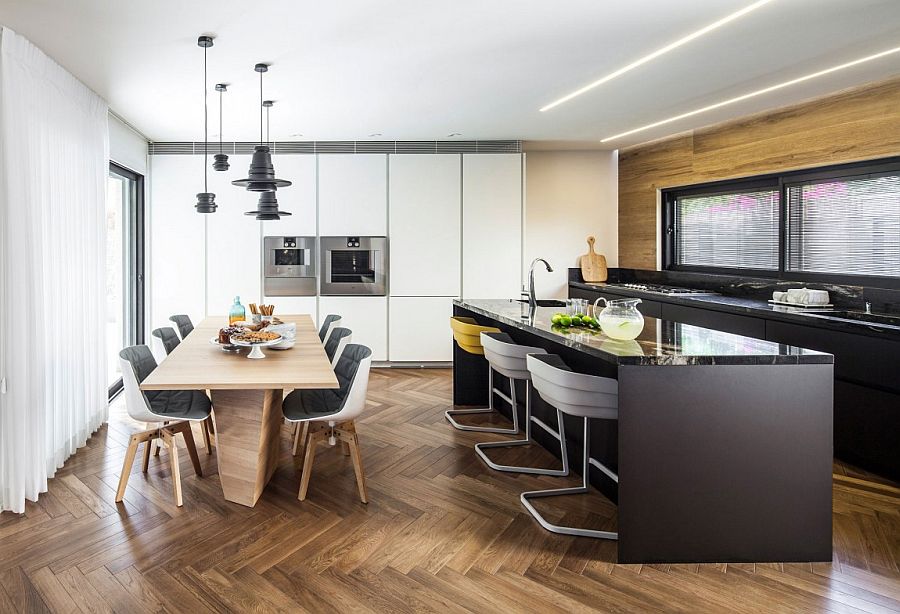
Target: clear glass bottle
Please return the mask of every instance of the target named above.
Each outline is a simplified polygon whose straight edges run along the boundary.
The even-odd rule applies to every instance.
[[[233,304],[229,312],[229,325],[232,325],[236,322],[243,321],[245,320],[246,312],[244,306],[240,302],[239,296],[236,296]]]

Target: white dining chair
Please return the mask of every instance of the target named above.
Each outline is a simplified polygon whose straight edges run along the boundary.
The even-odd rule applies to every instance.
[[[305,450],[298,498],[302,501],[306,498],[317,445],[324,442],[333,447],[340,441],[344,449],[352,458],[360,499],[364,504],[368,501],[355,421],[365,408],[372,354],[370,348],[357,344],[348,344],[342,353],[334,370],[340,385],[338,389],[304,390],[294,390],[283,400],[282,409],[285,418],[290,422],[302,424],[302,445],[301,450]]]
[[[149,347],[145,345],[127,347],[119,352],[120,367],[123,379],[126,409],[130,417],[136,421],[157,425],[152,428],[134,433],[130,437],[116,494],[116,504],[123,500],[134,459],[139,446],[144,443],[142,471],[147,474],[152,442],[161,438],[169,451],[176,507],[183,506],[181,481],[175,436],[181,432],[196,474],[202,477],[202,471],[191,428],[191,422],[201,422],[209,418],[211,411],[211,402],[204,392],[199,390],[149,391],[145,392],[140,389],[140,383],[158,366]]]
[[[328,314],[325,318],[319,331],[319,337],[323,344],[326,344],[331,334],[334,329],[341,326],[342,322],[342,316],[335,314]]]
[[[335,368],[342,353],[346,347],[352,340],[352,330],[342,327],[335,327],[332,331],[328,338],[328,340],[324,345],[326,354],[332,364],[332,368]]]

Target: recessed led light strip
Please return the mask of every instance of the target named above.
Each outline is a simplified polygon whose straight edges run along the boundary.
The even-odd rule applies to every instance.
[[[704,107],[608,137],[601,139],[601,143],[607,142],[703,113],[768,93],[838,71],[900,52],[900,46],[888,50],[829,68],[778,84],[713,104]]]
[[[541,108],[541,112],[547,111],[630,71],[705,34],[710,32],[772,1],[773,0],[760,0],[713,23],[682,38],[639,59]]]

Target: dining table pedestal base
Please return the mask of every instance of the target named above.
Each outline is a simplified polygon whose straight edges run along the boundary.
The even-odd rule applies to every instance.
[[[211,393],[216,440],[216,448],[219,476],[225,500],[250,507],[254,506],[275,470],[279,458],[283,391],[270,389],[241,390],[213,389]]]

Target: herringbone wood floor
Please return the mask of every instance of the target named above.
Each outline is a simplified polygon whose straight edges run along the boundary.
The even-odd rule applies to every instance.
[[[900,490],[836,464],[834,484],[834,563],[824,564],[658,565],[614,565],[615,543],[552,535],[539,527],[519,506],[518,492],[537,487],[557,486],[566,479],[502,474],[488,470],[474,455],[471,445],[487,436],[453,431],[441,416],[450,399],[450,376],[447,370],[372,370],[368,412],[358,426],[369,483],[369,506],[358,501],[350,460],[337,450],[320,450],[307,502],[297,502],[298,464],[290,455],[287,428],[282,441],[282,462],[260,502],[252,510],[222,500],[214,456],[202,455],[204,478],[194,476],[187,455],[183,455],[184,508],[174,508],[165,454],[152,461],[149,476],[142,476],[137,462],[124,505],[114,505],[114,492],[131,426],[120,401],[114,403],[110,422],[51,479],[49,491],[22,516],[0,514],[0,612],[222,612],[226,611],[525,612],[575,611],[794,612],[879,612],[900,610]],[[615,507],[598,495],[541,504],[551,518],[600,527],[615,527]]]

